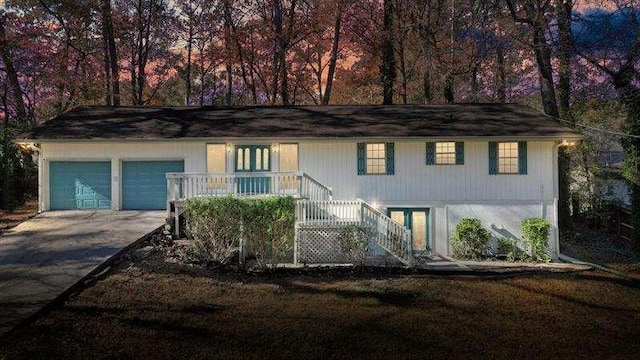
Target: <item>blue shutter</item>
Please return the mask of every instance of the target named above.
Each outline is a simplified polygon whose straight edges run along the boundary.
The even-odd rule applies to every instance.
[[[497,142],[489,142],[489,155],[489,174],[492,175],[496,175],[498,166],[497,167],[498,146]]]
[[[434,165],[435,163],[435,143],[433,142],[427,142],[426,145],[426,165]]]
[[[366,173],[366,148],[365,143],[358,143],[357,146],[357,174],[360,175],[365,175]]]
[[[394,165],[394,143],[390,142],[385,144],[386,167],[386,174],[389,175],[394,175],[395,168]]]
[[[518,142],[518,158],[519,170],[519,174],[524,175],[528,174],[527,173],[527,142],[523,141],[519,141],[521,142]]]
[[[456,165],[464,165],[464,142],[456,142],[455,145],[455,161]]]

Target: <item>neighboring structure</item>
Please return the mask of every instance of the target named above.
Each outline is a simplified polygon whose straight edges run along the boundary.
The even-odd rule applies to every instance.
[[[380,236],[397,242],[398,235],[390,235],[394,220],[409,229],[410,249],[389,249],[397,245],[378,243],[388,251],[430,251],[445,255],[450,253],[449,236],[457,222],[464,217],[477,217],[496,236],[520,236],[520,220],[527,217],[544,217],[553,225],[551,251],[557,251],[557,148],[581,136],[529,107],[512,104],[459,104],[455,105],[413,106],[248,107],[232,108],[196,107],[172,108],[131,108],[89,107],[75,109],[35,128],[18,141],[33,144],[39,150],[39,202],[41,211],[72,209],[164,209],[168,201],[177,205],[186,197],[232,193],[240,195],[289,194],[317,203],[299,206],[300,224],[333,220],[334,224],[354,216],[364,219],[363,205],[374,216]]]

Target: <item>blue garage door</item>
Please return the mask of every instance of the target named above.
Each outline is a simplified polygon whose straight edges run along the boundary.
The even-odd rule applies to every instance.
[[[166,208],[167,194],[167,186],[166,173],[173,172],[184,172],[184,161],[126,161],[122,163],[122,191],[123,209],[132,210],[157,210]]]
[[[111,162],[89,162],[53,161],[49,163],[50,197],[50,206],[51,210],[87,209],[111,209]]]

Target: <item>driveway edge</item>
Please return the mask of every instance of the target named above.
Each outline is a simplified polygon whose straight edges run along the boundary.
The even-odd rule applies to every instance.
[[[5,333],[0,335],[0,343],[6,338],[19,329],[24,327],[32,323],[41,317],[47,314],[65,303],[68,298],[82,291],[91,285],[98,281],[98,277],[108,271],[114,263],[118,261],[121,256],[130,251],[136,249],[141,248],[144,243],[153,236],[163,230],[164,224],[129,244],[107,259],[86,275],[58,295],[52,300],[36,312],[21,321],[15,326]]]

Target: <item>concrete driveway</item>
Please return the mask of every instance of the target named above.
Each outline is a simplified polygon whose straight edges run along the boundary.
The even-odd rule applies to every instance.
[[[32,315],[120,250],[164,224],[166,212],[162,211],[56,211],[41,214],[0,235],[0,337],[21,321]]]

